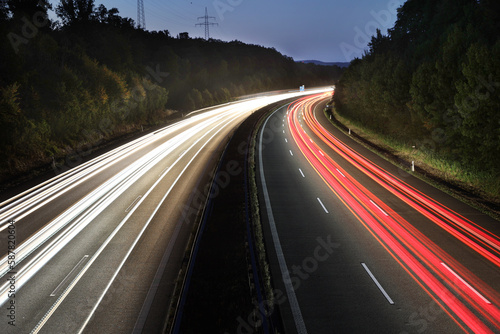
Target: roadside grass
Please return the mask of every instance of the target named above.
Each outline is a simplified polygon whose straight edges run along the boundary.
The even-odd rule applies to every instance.
[[[348,128],[353,133],[362,138],[362,140],[352,136],[357,141],[378,155],[408,171],[412,160],[419,172],[414,175],[468,204],[498,220],[500,219],[500,177],[489,173],[467,169],[461,163],[444,158],[429,149],[414,147],[415,143],[406,143],[396,139],[378,134],[359,123],[342,116],[333,108],[327,108],[323,111],[330,122],[343,132],[348,133]],[[382,151],[390,152],[389,156]],[[329,117],[331,113],[333,120]]]

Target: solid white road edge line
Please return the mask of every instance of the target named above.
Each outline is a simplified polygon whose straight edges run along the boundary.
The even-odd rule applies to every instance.
[[[183,223],[179,222],[176,226],[166,248],[166,250],[161,260],[153,280],[152,284],[151,284],[140,312],[137,319],[132,333],[142,333],[145,324],[155,296],[167,264],[180,231]],[[212,138],[237,117],[229,121],[217,131],[203,146],[195,155],[188,164],[190,164]],[[168,192],[162,199],[162,204],[166,199]],[[187,165],[181,173],[181,174],[187,169]],[[174,185],[180,177],[174,181]]]
[[[148,226],[176,184],[181,177],[197,156],[214,137],[231,122],[240,115],[236,115],[217,130],[202,146],[194,155],[179,174],[159,203],[142,229],[127,253],[114,274],[112,278],[101,295],[101,296],[84,323],[78,333],[81,334],[94,314],[102,300],[111,286],[116,277],[137,244]],[[174,244],[178,235],[182,224],[178,224],[175,229],[170,241],[168,242]],[[181,159],[183,155],[201,140],[205,135],[199,139],[175,161],[172,165],[173,166]],[[162,261],[168,262],[169,257],[162,257]]]
[[[38,333],[44,325],[78,282],[92,264],[127,221],[140,205],[175,165],[182,159],[181,155],[163,174],[152,186],[148,191],[125,217],[99,248],[89,261],[63,293],[44,316],[37,325],[31,332],[31,334]],[[103,297],[105,293],[104,293],[99,300],[91,314],[87,319],[84,325],[78,333],[81,333],[92,316]],[[186,151],[188,151],[206,136],[202,136]],[[106,288],[107,290],[115,278],[121,266],[119,268]]]
[[[295,292],[292,285],[289,273],[281,246],[276,226],[274,219],[264,174],[262,154],[263,149],[262,145],[263,139],[263,131],[265,128],[269,119],[279,110],[283,109],[283,106],[269,116],[264,123],[260,133],[259,144],[259,165],[262,188],[267,211],[268,218],[274,245],[279,264],[279,265],[292,313],[298,333],[301,334],[307,333],[305,325]]]

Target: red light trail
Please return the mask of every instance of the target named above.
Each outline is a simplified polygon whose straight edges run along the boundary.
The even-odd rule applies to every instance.
[[[299,148],[309,162],[336,195],[379,242],[415,280],[454,320],[466,332],[470,330],[476,333],[492,333],[500,330],[500,295],[452,257],[357,181],[322,150],[318,146],[300,125],[300,115],[310,129],[325,143],[343,158],[414,209],[497,266],[500,266],[500,239],[496,236],[441,204],[387,172],[348,147],[322,127],[313,114],[314,106],[321,101],[330,97],[329,93],[301,98],[289,106],[288,113],[289,129]]]

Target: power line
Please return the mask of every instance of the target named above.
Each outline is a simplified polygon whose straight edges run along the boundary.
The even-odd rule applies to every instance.
[[[137,5],[137,22],[138,28],[146,29],[145,19],[144,4],[143,0],[138,0]]]
[[[215,17],[208,16],[208,11],[206,6],[205,9],[205,16],[201,17],[198,17],[198,20],[203,19],[204,19],[204,23],[199,23],[194,26],[205,26],[205,38],[207,41],[210,37],[209,32],[209,26],[218,26],[218,23],[213,23],[208,21],[211,19],[215,19]]]

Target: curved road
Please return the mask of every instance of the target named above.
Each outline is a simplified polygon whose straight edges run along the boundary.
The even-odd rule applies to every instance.
[[[203,205],[192,193],[198,183],[211,182],[211,173],[228,138],[237,126],[255,110],[274,102],[308,93],[288,93],[251,99],[194,114],[177,123],[137,139],[59,175],[0,204],[0,302],[2,310],[0,333],[88,333],[161,332],[174,287],[197,216]]]
[[[275,304],[279,305],[286,333],[310,333],[458,333],[463,332],[492,333],[500,331],[500,243],[498,222],[482,214],[394,166],[361,146],[332,126],[323,114],[323,109],[331,94],[303,98],[278,110],[268,118],[261,131],[258,153],[261,209],[267,222],[266,238],[275,286]]]

